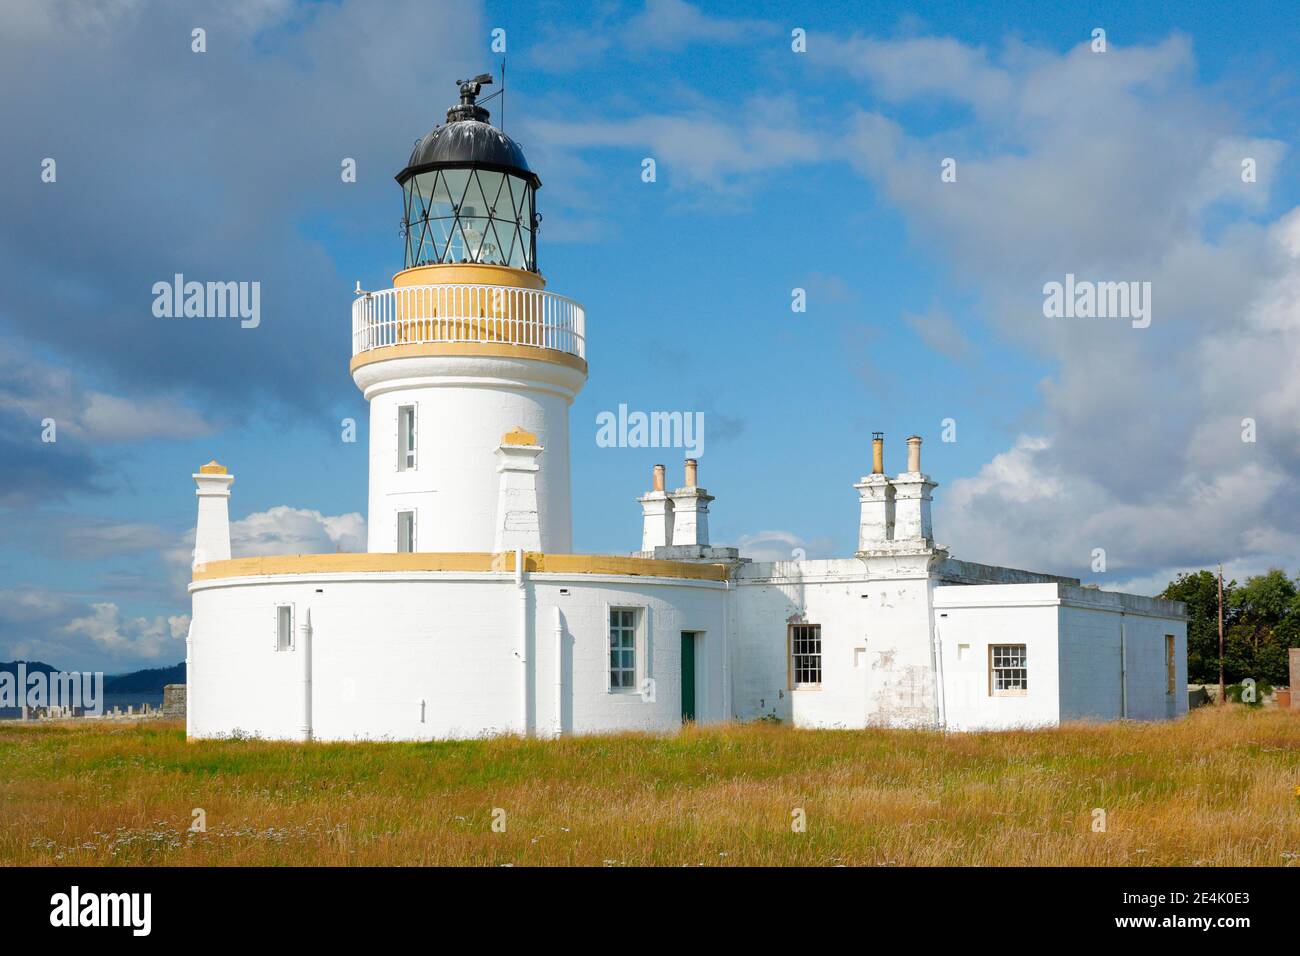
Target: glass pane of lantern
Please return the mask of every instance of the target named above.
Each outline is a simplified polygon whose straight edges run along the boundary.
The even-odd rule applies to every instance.
[[[448,190],[448,184],[443,174],[439,172],[430,174],[424,174],[420,177],[430,176],[432,183],[426,195],[426,203],[431,218],[451,217],[455,214],[453,208],[453,199]],[[455,201],[459,202],[459,195]]]
[[[514,202],[514,215],[517,221],[526,227],[531,227],[531,219],[530,205],[528,196],[530,187],[524,180],[511,176],[510,186]]]
[[[471,174],[460,209],[462,219],[466,217],[487,217],[488,204],[483,194],[478,178]]]
[[[468,216],[462,215],[459,220],[460,227],[463,234],[467,250],[466,255],[470,261],[480,261],[480,255],[488,234],[488,219],[484,217]]]
[[[512,268],[523,269],[528,269],[527,254],[527,231],[517,229],[516,234],[508,263]]]
[[[408,181],[411,191],[411,200],[408,214],[412,220],[427,216],[431,193],[434,185],[435,173],[426,173],[417,176]]]
[[[435,247],[433,235],[427,220],[420,220],[412,225],[413,237],[413,246],[415,250],[415,264],[425,264],[438,261],[438,252]]]
[[[459,220],[454,220],[450,232],[448,245],[441,261],[455,263],[468,260],[469,256],[461,225]]]
[[[459,209],[469,181],[471,171],[466,169],[447,169],[441,171],[442,179],[453,207]]]
[[[508,192],[504,201],[500,198],[505,177],[502,173],[479,169],[476,174],[485,200],[488,214],[497,217],[513,218],[513,214],[505,215],[510,208],[510,198]]]
[[[520,228],[518,236],[521,253],[524,264],[521,268],[530,269],[535,269],[536,265],[533,254],[533,232],[525,225]]]
[[[450,218],[442,219],[429,219],[427,225],[428,238],[426,240],[426,249],[431,261],[441,262],[445,260],[445,256],[449,241],[451,237],[455,220]]]
[[[515,230],[514,224],[492,219],[490,223],[490,232],[481,256],[481,261],[493,264],[507,264]]]

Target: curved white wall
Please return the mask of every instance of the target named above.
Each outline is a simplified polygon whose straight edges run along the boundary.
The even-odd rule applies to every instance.
[[[572,550],[569,454],[569,408],[586,374],[561,363],[498,356],[472,355],[398,358],[360,366],[353,375],[371,405],[368,543],[369,552],[397,551],[397,513],[408,509],[416,512],[416,550],[423,552],[484,552],[493,551],[499,481],[496,451],[504,434],[519,426],[535,434],[543,447],[537,481],[542,551],[569,554]],[[398,408],[404,405],[417,406],[417,461],[415,470],[398,471]]]
[[[463,738],[521,730],[524,667],[519,660],[519,592],[512,573],[428,572],[378,572],[346,574],[298,574],[201,581],[191,585],[194,610],[188,697],[190,736],[201,738],[243,733],[274,739],[297,739],[302,721],[302,655],[276,649],[275,606],[284,602],[294,605],[296,642],[308,608],[311,615],[312,734],[319,740]],[[541,573],[524,577],[529,732],[538,734],[674,730],[681,723],[681,631],[696,631],[697,721],[724,719],[724,585],[719,582],[596,575],[565,576]],[[608,689],[610,606],[641,608],[641,674],[654,679],[654,698]],[[557,657],[555,626],[558,608],[564,640]]]

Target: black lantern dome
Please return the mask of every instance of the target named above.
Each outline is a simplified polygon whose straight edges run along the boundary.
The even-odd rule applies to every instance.
[[[404,192],[405,267],[444,263],[486,263],[537,272],[535,192],[541,185],[516,142],[488,122],[489,112],[475,102],[482,85],[492,83],[492,76],[485,74],[468,81],[459,81],[460,103],[447,110],[447,120],[417,141],[406,166],[396,177]]]

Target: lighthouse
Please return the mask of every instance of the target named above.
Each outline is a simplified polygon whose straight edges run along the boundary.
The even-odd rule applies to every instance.
[[[576,301],[548,291],[538,263],[536,195],[542,184],[517,143],[490,122],[489,112],[476,101],[489,74],[459,82],[459,102],[447,110],[445,121],[417,140],[406,166],[396,175],[403,201],[404,264],[387,290],[359,293],[353,305],[351,375],[370,405],[368,552],[490,552],[506,544],[553,553],[572,552],[568,410],[587,377],[583,309]]]
[[[882,432],[872,441],[872,469],[844,500],[846,525],[856,517],[859,549],[847,558],[765,559],[711,543],[714,497],[700,483],[700,461],[686,457],[671,486],[666,464],[655,465],[651,489],[624,508],[627,552],[611,554],[572,553],[568,413],[588,374],[583,308],[546,288],[538,261],[537,179],[518,145],[492,124],[478,97],[490,76],[459,82],[460,101],[416,144],[398,178],[403,204],[404,260],[389,289],[356,293],[351,316],[351,375],[370,405],[368,553],[241,555],[231,547],[233,472],[213,459],[192,474],[197,502],[187,661],[187,735],[193,739],[244,735],[302,741],[469,739],[498,734],[662,733],[689,723],[776,718],[797,727],[1013,728],[1089,719],[1166,719],[1187,712],[1185,614],[1177,603],[1081,587],[1078,579],[953,559],[935,540],[929,509],[936,484],[921,466],[921,435],[907,439],[906,470],[889,476]],[[813,467],[800,473],[805,493],[817,493],[823,479]]]

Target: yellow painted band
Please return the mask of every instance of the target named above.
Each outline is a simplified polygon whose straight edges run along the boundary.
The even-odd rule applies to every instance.
[[[504,266],[480,263],[448,263],[417,266],[396,273],[393,278],[393,287],[427,285],[462,284],[476,285],[480,284],[539,290],[544,288],[545,282],[539,274]]]
[[[491,342],[435,342],[396,345],[367,350],[354,356],[349,364],[349,372],[355,372],[359,367],[376,362],[402,358],[429,356],[474,356],[520,358],[549,362],[567,366],[586,374],[588,365],[582,358],[565,352],[537,347]]]
[[[441,553],[341,553],[252,557],[209,562],[193,569],[193,581],[199,581],[248,576],[405,571],[480,572],[514,572],[514,553],[445,552]],[[526,552],[524,564],[527,572],[566,574],[594,574],[723,581],[729,577],[729,565],[598,555],[573,555]]]

